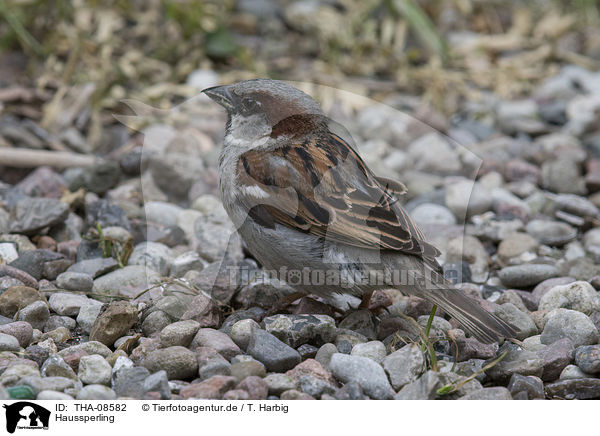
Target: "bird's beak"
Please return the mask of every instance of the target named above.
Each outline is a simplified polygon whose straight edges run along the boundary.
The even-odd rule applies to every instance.
[[[206,94],[210,98],[214,101],[222,106],[229,111],[232,111],[234,108],[233,101],[233,97],[229,90],[230,86],[224,85],[226,86],[217,86],[204,89],[202,92]]]

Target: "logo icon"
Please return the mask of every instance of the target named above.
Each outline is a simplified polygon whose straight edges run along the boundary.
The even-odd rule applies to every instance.
[[[48,429],[49,421],[51,412],[43,407],[34,403],[22,401],[7,405],[2,405],[6,410],[6,428],[9,433],[14,433],[17,428],[22,429]]]

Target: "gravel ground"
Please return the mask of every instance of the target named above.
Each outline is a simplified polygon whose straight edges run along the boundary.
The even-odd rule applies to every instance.
[[[448,119],[413,97],[390,94],[385,105],[359,99],[330,98],[325,107],[334,119],[348,128],[363,158],[378,175],[400,179],[409,187],[404,205],[441,253],[446,274],[485,307],[521,330],[518,341],[486,345],[466,336],[454,320],[436,316],[430,335],[434,338],[439,368],[433,371],[419,345],[419,328],[424,326],[432,306],[419,298],[404,296],[392,289],[375,293],[369,310],[344,310],[357,301],[342,298],[332,307],[308,295],[284,312],[266,316],[275,301],[294,291],[287,284],[263,275],[236,235],[217,197],[215,169],[225,122],[223,112],[203,98],[192,100],[143,127],[143,143],[132,141],[126,153],[91,168],[70,168],[60,173],[45,166],[0,187],[0,398],[65,399],[440,399],[600,399],[600,85],[600,74],[569,65],[535,89],[529,98],[507,101],[490,94],[476,104],[465,102],[459,115]],[[213,71],[194,72],[199,88],[219,79]],[[506,352],[500,363],[488,364]],[[320,98],[329,91],[315,90]]]

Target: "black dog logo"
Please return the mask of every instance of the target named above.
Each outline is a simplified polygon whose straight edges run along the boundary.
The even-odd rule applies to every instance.
[[[50,414],[51,412],[43,407],[31,402],[21,401],[23,402],[17,402],[10,405],[2,405],[6,410],[6,428],[9,433],[13,433],[17,427],[25,429],[48,429]]]

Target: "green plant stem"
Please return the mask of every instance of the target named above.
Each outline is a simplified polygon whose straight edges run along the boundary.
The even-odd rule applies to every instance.
[[[424,342],[421,346],[421,351],[425,352],[426,349],[430,358],[431,368],[434,372],[438,370],[437,359],[433,345],[429,337],[433,320],[437,309],[437,305],[434,305],[429,316],[426,327],[424,333]]]
[[[4,0],[0,0],[0,16],[3,16],[6,21],[16,34],[25,51],[29,50],[33,51],[36,55],[40,56],[44,55],[44,49],[40,43],[31,35],[19,20],[15,14],[9,8]]]

